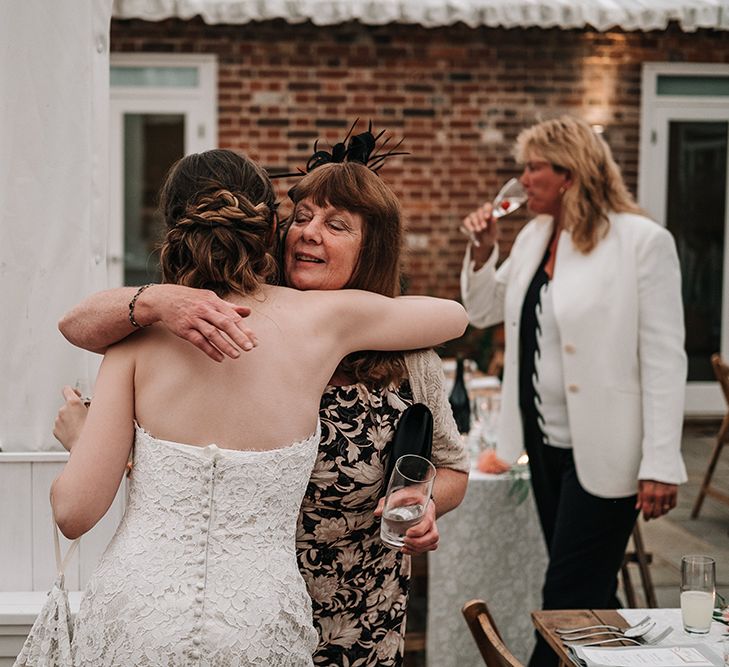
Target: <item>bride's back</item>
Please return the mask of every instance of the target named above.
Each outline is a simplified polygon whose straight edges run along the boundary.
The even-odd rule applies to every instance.
[[[274,252],[276,238],[275,197],[268,175],[248,158],[228,150],[214,150],[182,158],[171,170],[160,193],[161,210],[167,227],[159,256],[164,281],[213,290],[228,299],[251,307],[251,314],[246,322],[260,341],[258,347],[236,359],[217,363],[160,327],[154,327],[124,344],[134,356],[134,405],[137,421],[155,437],[198,445],[216,444],[229,449],[269,449],[281,446],[314,432],[319,395],[338,360],[326,365],[319,336],[314,336],[316,313],[301,311],[299,303],[307,297],[292,290],[265,285],[277,270]]]
[[[134,341],[127,343],[135,357],[135,415],[141,426],[158,438],[202,446],[212,444],[231,449],[269,449],[283,446],[308,436],[315,430],[320,397],[339,360],[333,352],[334,343],[323,319],[320,301],[315,293],[302,293],[287,288],[264,286],[256,297],[234,298],[236,302],[251,307],[252,311],[245,323],[257,334],[258,346],[234,360],[227,358],[220,364],[160,326],[146,331]]]

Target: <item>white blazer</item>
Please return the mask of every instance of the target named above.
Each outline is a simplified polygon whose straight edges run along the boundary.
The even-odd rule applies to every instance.
[[[608,233],[588,255],[574,248],[569,232],[561,231],[552,286],[554,310],[560,334],[569,425],[577,474],[582,487],[594,495],[611,498],[635,494],[639,478],[677,484],[687,480],[680,449],[687,364],[684,349],[684,327],[679,263],[672,234],[653,221],[637,214],[611,214]],[[525,447],[518,399],[520,318],[525,293],[545,253],[552,229],[552,217],[539,216],[528,223],[517,236],[509,257],[496,271],[497,247],[485,265],[474,272],[468,246],[461,275],[462,298],[472,324],[483,328],[505,321],[505,359],[497,451],[505,460],[514,461]]]

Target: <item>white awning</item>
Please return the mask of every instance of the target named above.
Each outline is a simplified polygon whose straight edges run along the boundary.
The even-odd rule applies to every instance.
[[[571,29],[589,27],[602,31],[617,28],[628,30],[664,30],[670,21],[676,21],[685,32],[701,28],[729,30],[729,0],[114,0],[113,17],[123,19],[138,18],[155,21],[171,18],[189,19],[198,15],[208,24],[237,24],[282,18],[290,23],[312,22],[321,27],[355,20],[368,25],[381,25],[391,23],[417,24],[430,28],[462,22],[471,27],[525,28],[530,27]]]

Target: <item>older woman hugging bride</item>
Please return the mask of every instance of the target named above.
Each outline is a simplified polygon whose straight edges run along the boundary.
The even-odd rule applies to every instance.
[[[267,176],[252,162],[229,151],[217,150],[183,158],[171,172],[161,194],[167,229],[160,258],[165,282],[212,290],[246,313],[255,337],[245,335],[252,348],[242,359],[217,364],[160,326],[152,326],[106,351],[96,384],[94,399],[79,437],[63,436],[71,450],[70,460],[52,487],[52,504],[61,530],[71,538],[85,533],[105,514],[119,485],[133,446],[134,461],[125,516],[90,581],[76,623],[73,649],[76,665],[185,665],[189,664],[310,665],[317,641],[304,582],[297,568],[294,547],[295,524],[323,431],[317,415],[320,397],[341,359],[358,349],[388,350],[426,347],[462,334],[467,319],[458,303],[423,297],[390,298],[362,291],[304,292],[265,284],[276,266],[271,253],[275,239],[273,191]],[[139,325],[137,310],[129,319]]]

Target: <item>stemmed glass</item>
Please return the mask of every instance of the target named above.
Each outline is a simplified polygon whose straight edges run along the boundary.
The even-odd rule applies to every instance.
[[[510,178],[502,187],[497,194],[492,203],[492,217],[497,220],[519,209],[527,200],[527,194],[518,178]],[[480,245],[474,234],[461,226],[460,231],[469,237],[470,241],[477,247]]]

